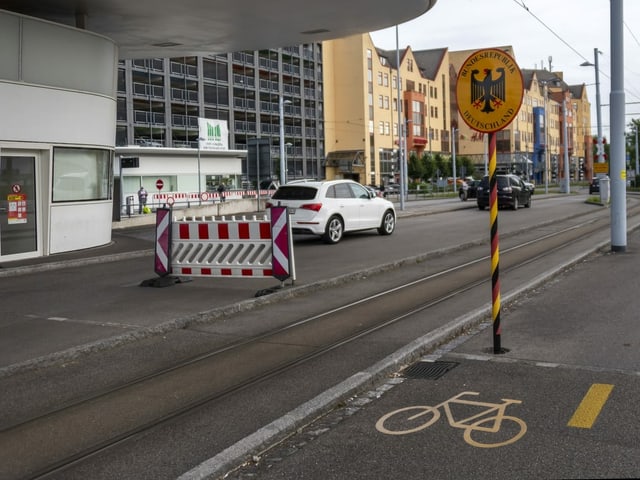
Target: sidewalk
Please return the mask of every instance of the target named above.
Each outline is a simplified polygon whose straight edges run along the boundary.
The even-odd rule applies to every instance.
[[[530,292],[503,315],[502,345],[510,350],[502,355],[493,355],[490,323],[466,332],[402,372],[390,376],[373,390],[359,394],[268,451],[226,477],[230,479],[255,478],[266,480],[297,477],[312,480],[389,478],[490,479],[587,478],[640,478],[640,412],[636,404],[640,389],[640,341],[637,267],[640,263],[640,231],[630,232],[627,253],[605,253],[574,266],[542,287]],[[440,408],[439,420],[431,413],[408,423],[401,420],[425,411],[423,406],[454,402],[458,399],[501,405],[507,398],[518,401],[508,406],[501,430],[490,434],[491,417],[467,429],[456,423],[471,405],[454,406],[450,413]],[[179,480],[192,480],[207,472],[224,473],[213,466],[226,460],[222,454],[182,476]],[[382,425],[380,420],[398,410],[416,405],[407,414],[397,413]],[[611,392],[607,398],[594,398],[594,388]],[[434,425],[421,429],[433,418]]]

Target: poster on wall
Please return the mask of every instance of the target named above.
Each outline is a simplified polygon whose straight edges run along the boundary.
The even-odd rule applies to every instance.
[[[10,194],[7,196],[8,206],[8,224],[23,224],[27,223],[27,198],[26,194],[18,193],[16,194]]]
[[[199,148],[205,150],[229,150],[229,134],[227,121],[202,118],[198,118],[199,130]]]

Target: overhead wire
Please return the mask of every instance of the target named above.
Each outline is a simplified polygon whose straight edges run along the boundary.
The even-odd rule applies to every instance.
[[[516,4],[523,8],[545,28],[558,39],[581,58],[585,61],[590,61],[565,40],[543,21],[528,8],[524,2],[524,0],[513,0]]]
[[[531,11],[529,7],[525,4],[524,0],[513,0],[516,4],[522,8],[545,28],[579,57],[588,63],[593,62],[583,55],[575,48],[565,40],[540,18]],[[640,94],[639,94],[632,90],[630,85],[625,85],[625,91],[631,96],[640,99]],[[640,47],[640,42],[636,36],[633,33],[628,25],[624,21],[624,25],[629,32],[631,36]],[[599,73],[606,78],[610,79],[610,76],[605,72],[599,69]],[[626,65],[624,70],[627,70]]]

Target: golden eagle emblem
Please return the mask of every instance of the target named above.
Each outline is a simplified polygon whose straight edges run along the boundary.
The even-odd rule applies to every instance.
[[[485,75],[483,79],[476,78],[480,71],[475,69],[471,71],[471,99],[472,105],[476,108],[482,107],[480,111],[490,113],[501,106],[505,100],[505,69],[500,67],[495,70],[501,74],[494,80],[492,76],[492,69],[485,68],[483,71]]]

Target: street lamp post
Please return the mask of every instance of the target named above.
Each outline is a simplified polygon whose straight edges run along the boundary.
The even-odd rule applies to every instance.
[[[283,95],[279,95],[279,125],[280,147],[280,185],[284,185],[286,182],[286,161],[285,157],[284,124],[284,104],[291,104],[291,100],[284,100]]]
[[[452,166],[453,180],[453,184],[454,194],[457,189],[456,178],[456,149],[455,145],[456,135],[458,129],[456,127],[452,127]]]
[[[398,121],[399,171],[400,169],[400,209],[404,211],[405,209],[405,190],[406,186],[405,179],[405,168],[404,147],[405,138],[404,135],[404,124],[402,120],[402,106],[403,104],[401,94],[401,71],[399,47],[399,30],[398,25],[395,26],[396,42],[396,56],[397,78],[397,99]]]
[[[636,178],[633,179],[633,184],[637,189],[638,187],[638,175],[640,175],[640,170],[638,170],[638,124],[639,123],[635,122],[636,128]]]
[[[544,95],[545,131],[545,151],[544,172],[545,194],[548,194],[549,168],[550,170],[550,156],[549,133],[548,94],[548,85],[546,81],[544,84]]]
[[[563,100],[563,126],[564,144],[563,148],[564,152],[564,189],[566,194],[570,194],[570,183],[569,160],[569,156],[568,152],[569,148],[568,129],[567,123],[568,119],[567,110],[567,101],[566,96]]]
[[[288,149],[293,146],[293,144],[289,142],[286,142],[285,145],[285,165],[288,165]],[[296,167],[295,162],[295,157],[293,160],[293,173],[294,179],[297,177],[295,167]]]
[[[604,155],[602,130],[601,111],[600,85],[599,76],[599,65],[598,56],[601,52],[596,48],[594,48],[594,63],[589,62],[587,61],[582,63],[581,66],[592,66],[595,68],[596,102],[597,130],[597,149],[596,154],[598,163],[604,163]]]
[[[202,199],[201,178],[201,158],[200,154],[201,150],[201,141],[206,140],[203,138],[198,136],[197,141],[198,145],[197,154],[197,165],[198,187],[198,193],[199,205],[203,204],[202,203]]]

